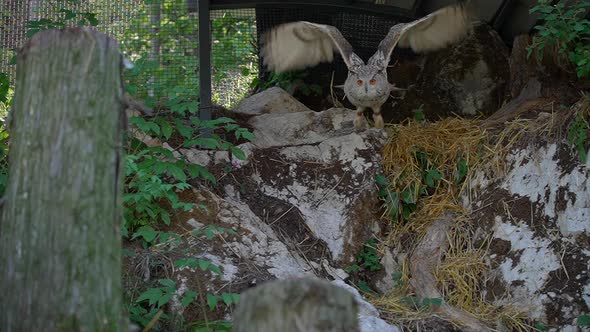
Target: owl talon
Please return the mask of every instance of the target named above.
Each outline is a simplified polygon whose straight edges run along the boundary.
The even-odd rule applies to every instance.
[[[374,124],[375,128],[380,128],[380,129],[384,128],[384,122],[383,118],[380,113],[374,113],[373,116]]]
[[[363,111],[357,111],[357,114],[354,121],[354,126],[357,131],[360,130],[365,129],[366,127],[366,121],[363,114]]]

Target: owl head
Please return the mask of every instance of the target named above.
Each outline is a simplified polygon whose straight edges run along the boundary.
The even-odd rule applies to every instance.
[[[387,79],[387,76],[385,68],[372,65],[361,65],[350,71],[344,85],[344,90],[348,99],[355,105],[359,106],[370,107],[378,104],[382,104],[387,98],[390,92],[390,85]]]

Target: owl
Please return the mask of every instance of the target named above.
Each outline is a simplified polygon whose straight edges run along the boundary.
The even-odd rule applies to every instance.
[[[264,35],[261,40],[261,56],[264,64],[268,69],[278,73],[315,66],[321,62],[332,62],[336,50],[340,53],[348,69],[348,76],[343,86],[346,97],[356,108],[355,127],[360,130],[364,123],[363,111],[367,108],[372,109],[375,128],[383,128],[384,124],[380,111],[394,87],[388,80],[386,70],[393,50],[396,46],[407,47],[418,53],[432,51],[443,48],[460,41],[467,35],[471,27],[470,12],[464,2],[441,9],[413,22],[397,24],[390,28],[388,33],[378,46],[376,51],[366,64],[360,57],[353,52],[353,48],[336,27],[303,21],[287,23],[277,26]]]

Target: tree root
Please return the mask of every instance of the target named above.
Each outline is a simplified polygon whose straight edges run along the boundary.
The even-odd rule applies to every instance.
[[[447,239],[447,232],[455,216],[454,213],[448,212],[444,214],[429,227],[425,236],[414,251],[410,260],[410,270],[412,277],[410,284],[414,290],[418,298],[442,298],[443,296],[436,286],[436,281],[433,272],[440,261],[442,256],[449,246]],[[463,331],[484,332],[493,330],[478,319],[460,309],[459,309],[444,302],[439,306],[432,308],[438,315],[460,326]]]

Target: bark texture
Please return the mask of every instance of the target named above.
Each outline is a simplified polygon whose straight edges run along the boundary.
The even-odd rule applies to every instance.
[[[327,281],[314,278],[304,278],[296,279],[272,281],[242,293],[239,304],[234,315],[234,331],[241,332],[279,331],[284,332],[356,332],[360,330],[357,315],[357,305],[353,295],[346,290]]]
[[[101,33],[81,28],[51,30],[36,34],[23,48],[18,57],[16,88],[11,123],[10,173],[0,224],[0,325],[0,331],[122,331],[121,248],[119,229],[122,213],[121,197],[122,189],[121,156],[124,113],[122,101],[121,58],[116,42]]]

